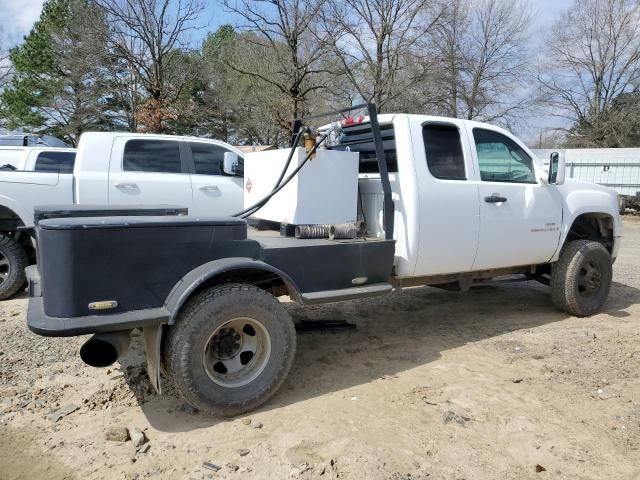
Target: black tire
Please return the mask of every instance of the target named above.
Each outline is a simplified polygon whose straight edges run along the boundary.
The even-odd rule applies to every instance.
[[[235,416],[254,409],[268,400],[278,389],[284,381],[292,365],[296,348],[296,335],[292,320],[286,310],[274,296],[254,286],[242,284],[228,284],[210,288],[189,300],[182,310],[174,326],[170,327],[164,346],[164,363],[178,390],[186,401],[194,407],[203,412],[220,416]],[[256,330],[262,328],[262,336],[268,337],[269,351],[263,349],[261,354],[254,357],[261,362],[262,368],[253,372],[257,376],[238,386],[227,386],[217,383],[224,381],[225,373],[214,372],[207,360],[213,351],[220,347],[222,341],[215,339],[236,331],[225,326],[246,318],[249,322],[256,322]],[[253,356],[241,369],[248,370],[254,360]],[[240,348],[235,356],[243,356],[246,352],[239,353]]]
[[[0,234],[0,300],[5,300],[11,297],[25,285],[26,280],[25,269],[28,265],[28,259],[24,248],[11,237],[4,234]]]
[[[598,312],[606,301],[610,289],[612,278],[612,261],[609,253],[603,245],[597,242],[585,240],[578,240],[566,243],[560,253],[559,260],[552,266],[551,287],[552,300],[557,309],[581,318]]]

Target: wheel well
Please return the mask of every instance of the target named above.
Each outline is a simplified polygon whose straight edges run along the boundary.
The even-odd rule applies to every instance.
[[[241,283],[254,285],[276,296],[289,295],[297,299],[298,294],[294,287],[290,287],[280,276],[273,272],[258,268],[239,268],[221,272],[209,278],[200,284],[181,302],[180,307],[174,314],[175,315],[195,296],[204,291],[214,286],[231,283]],[[170,321],[169,324],[164,326],[161,338],[161,351],[164,351],[164,342],[166,338],[166,330],[173,327],[174,321]]]
[[[197,287],[189,296],[187,300],[202,291],[214,286],[227,283],[241,283],[253,285],[266,291],[277,297],[278,296],[295,294],[278,274],[267,270],[256,268],[241,268],[232,270],[225,271],[211,277]]]
[[[13,237],[24,249],[27,254],[29,260],[29,264],[35,264],[35,251],[29,236],[18,230],[18,227],[24,226],[24,223],[19,216],[19,215],[9,208],[5,206],[0,206],[0,233]]]
[[[586,213],[577,217],[574,221],[567,235],[566,242],[577,240],[591,240],[601,243],[611,253],[613,246],[613,228],[614,224],[611,215],[600,213]]]
[[[25,225],[24,224],[18,215],[14,211],[9,208],[5,206],[0,206],[0,231],[5,232],[12,232],[16,231],[17,227]]]

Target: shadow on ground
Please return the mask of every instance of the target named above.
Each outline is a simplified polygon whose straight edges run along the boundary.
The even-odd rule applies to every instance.
[[[531,281],[480,286],[465,293],[455,293],[427,287],[409,289],[378,298],[303,308],[294,304],[287,306],[295,321],[345,320],[356,325],[357,329],[299,333],[296,358],[288,379],[280,390],[259,412],[284,407],[309,399],[369,382],[385,375],[390,376],[438,360],[444,351],[489,338],[564,320],[569,316],[554,310],[547,287]],[[140,375],[125,375],[151,425],[161,431],[178,432],[204,428],[226,420],[192,412],[168,380],[164,378],[163,395],[159,396],[140,386]],[[625,309],[640,301],[640,290],[614,281],[604,314],[620,318],[630,315]],[[132,346],[133,351],[122,363],[142,364],[144,360],[142,344],[138,339]]]

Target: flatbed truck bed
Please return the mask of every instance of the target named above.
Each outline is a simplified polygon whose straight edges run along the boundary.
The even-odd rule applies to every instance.
[[[38,269],[32,267],[27,271],[30,294],[33,298],[32,314],[28,315],[29,327],[38,334],[64,336],[95,332],[110,324],[113,330],[127,329],[157,324],[173,324],[184,299],[197,288],[233,269],[227,281],[241,270],[274,294],[288,294],[302,304],[321,303],[383,294],[393,289],[390,283],[395,241],[380,239],[302,239],[280,236],[279,232],[258,230],[248,227],[245,220],[229,218],[205,218],[119,215],[103,217],[70,217],[44,218],[38,222],[38,241],[43,247],[40,269],[47,278],[57,280],[45,286],[48,294],[41,303],[38,296],[43,290]],[[98,302],[118,302],[110,308],[102,310],[94,308]],[[136,285],[135,290],[122,282],[123,277]],[[85,262],[95,265],[93,269],[84,268]]]

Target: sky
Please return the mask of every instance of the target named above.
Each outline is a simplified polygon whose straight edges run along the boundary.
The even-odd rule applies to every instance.
[[[8,45],[12,46],[19,42],[24,35],[28,33],[32,26],[39,16],[42,8],[43,0],[0,0],[0,40],[3,45]]]
[[[14,45],[20,42],[23,36],[27,34],[39,16],[42,8],[43,0],[0,0],[0,39],[5,44]],[[535,29],[541,29],[547,24],[553,21],[560,13],[571,5],[572,0],[530,0],[532,4],[538,11]],[[201,20],[202,24],[214,29],[222,23],[233,23],[233,18],[223,10],[216,0],[205,0],[208,6]]]
[[[21,42],[24,35],[28,34],[31,28],[40,15],[44,0],[0,0],[0,46],[13,46]],[[529,0],[536,12],[533,30],[534,42],[542,37],[542,33],[547,25],[553,22],[558,16],[572,4],[572,0]],[[230,14],[225,12],[216,0],[205,0],[207,7],[199,23],[206,27],[200,32],[196,33],[192,39],[193,43],[199,43],[206,32],[210,31],[225,23],[234,23],[234,19]],[[537,114],[528,119],[528,127],[526,132],[520,132],[527,143],[532,143],[541,129],[553,127],[556,121]]]

